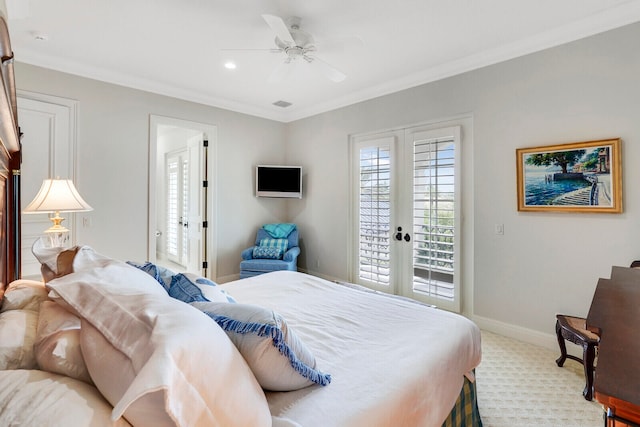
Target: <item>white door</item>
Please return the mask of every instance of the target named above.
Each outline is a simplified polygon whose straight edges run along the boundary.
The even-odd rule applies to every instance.
[[[185,229],[189,226],[187,216],[189,199],[188,180],[184,178],[189,172],[189,164],[186,150],[167,154],[165,166],[166,176],[166,188],[167,192],[166,197],[166,216],[167,220],[166,229],[166,251],[168,260],[182,266],[186,267],[188,263],[188,231]]]
[[[417,299],[454,311],[459,311],[459,290],[460,216],[459,153],[460,127],[450,127],[429,130],[409,129],[405,132],[403,168],[405,175],[401,182],[402,188],[401,196],[403,216],[400,220],[402,224],[408,224],[411,228],[402,235],[402,240],[395,239],[400,244],[402,252],[402,294]],[[395,237],[400,237],[397,232]]]
[[[460,195],[459,145],[460,127],[415,127],[373,135],[355,137],[352,144],[353,176],[354,223],[352,280],[378,290],[410,297],[454,311],[459,311]]]
[[[60,177],[66,179],[74,179],[73,172],[74,158],[76,101],[26,92],[19,92],[17,99],[21,130],[23,134],[22,141],[21,187],[21,204],[23,208],[35,197],[44,179]],[[52,225],[46,214],[22,214],[21,219],[22,234],[21,241],[22,277],[40,277],[40,264],[31,253],[31,248],[36,239],[42,236],[44,231]],[[70,230],[68,246],[75,243],[74,220],[73,214],[63,214],[66,220],[63,224]]]
[[[167,214],[166,237],[167,258],[171,261],[184,267],[191,272],[198,272],[202,269],[203,253],[202,241],[203,195],[202,187],[203,165],[203,134],[190,138],[186,143],[187,149],[168,154],[165,166],[166,173],[167,203],[166,210]]]

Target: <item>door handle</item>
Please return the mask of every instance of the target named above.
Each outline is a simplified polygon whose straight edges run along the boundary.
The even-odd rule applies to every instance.
[[[402,227],[397,227],[397,232],[394,237],[397,241],[402,241],[403,239],[407,242],[409,242],[411,239],[410,235],[407,233],[406,232],[403,238],[402,231]]]
[[[402,239],[402,235],[401,230],[402,232],[402,227],[397,227],[397,231],[398,231],[395,235],[395,239],[399,241],[403,240]]]

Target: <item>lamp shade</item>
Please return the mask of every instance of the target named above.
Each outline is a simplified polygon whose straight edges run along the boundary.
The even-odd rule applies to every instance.
[[[31,203],[24,209],[24,213],[70,212],[75,212],[90,211],[94,209],[80,196],[73,183],[72,180],[64,179],[45,179],[38,193]]]

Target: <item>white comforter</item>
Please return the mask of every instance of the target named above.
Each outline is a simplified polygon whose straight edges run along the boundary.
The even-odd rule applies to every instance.
[[[287,271],[271,273],[225,284],[223,288],[241,303],[255,304],[270,308],[281,314],[316,356],[317,368],[332,375],[332,383],[325,387],[314,386],[292,392],[268,392],[267,397],[275,425],[323,426],[441,426],[451,410],[461,390],[464,375],[470,373],[479,363],[481,358],[480,331],[474,323],[464,317],[403,299],[360,290],[301,273]]]

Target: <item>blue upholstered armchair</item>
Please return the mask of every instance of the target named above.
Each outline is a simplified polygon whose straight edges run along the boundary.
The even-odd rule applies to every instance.
[[[273,271],[284,270],[297,271],[297,258],[300,253],[300,249],[298,245],[298,231],[296,227],[285,237],[276,238],[264,228],[260,228],[257,232],[256,236],[255,245],[242,251],[241,255],[242,259],[240,266],[240,279],[254,276]],[[282,246],[286,240],[286,250],[282,252]]]

